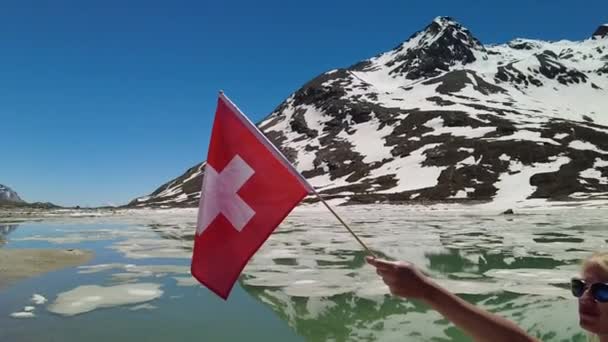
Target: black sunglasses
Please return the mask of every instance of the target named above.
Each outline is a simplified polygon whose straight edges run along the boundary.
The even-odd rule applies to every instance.
[[[608,302],[608,283],[599,283],[589,284],[583,280],[574,277],[571,281],[571,289],[572,293],[575,297],[580,298],[584,293],[587,288],[589,288],[590,292],[594,299],[598,302],[604,303]]]

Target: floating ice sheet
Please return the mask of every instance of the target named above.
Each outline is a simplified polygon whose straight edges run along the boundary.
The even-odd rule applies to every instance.
[[[106,287],[94,285],[85,285],[59,294],[53,303],[49,305],[48,310],[54,313],[66,316],[70,316],[85,313],[97,309],[147,302],[160,297],[163,292],[160,284],[148,283],[137,283],[135,284],[128,284]]]

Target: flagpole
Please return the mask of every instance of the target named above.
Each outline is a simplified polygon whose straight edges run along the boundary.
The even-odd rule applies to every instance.
[[[375,258],[377,258],[376,254],[369,249],[359,238],[352,230],[340,217],[329,205],[321,196],[316,190],[315,188],[311,186],[313,192],[316,196],[327,208],[340,222],[352,235],[358,242],[369,254]]]

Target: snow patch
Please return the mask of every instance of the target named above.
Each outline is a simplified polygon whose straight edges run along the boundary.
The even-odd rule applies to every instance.
[[[570,162],[570,158],[561,156],[557,158],[552,162],[546,163],[538,163],[531,165],[524,165],[518,161],[510,161],[509,171],[501,174],[499,180],[495,185],[498,190],[494,198],[494,202],[488,205],[495,207],[502,206],[506,206],[510,208],[515,206],[519,203],[524,203],[529,196],[533,194],[536,188],[530,184],[530,178],[537,173],[553,172],[558,171],[561,166]]]
[[[382,191],[378,191],[378,193],[393,193],[425,188],[437,186],[438,178],[444,168],[432,166],[421,166],[426,159],[424,152],[441,144],[429,144],[411,152],[409,156],[404,157],[383,165],[379,168],[372,171],[371,177],[376,177],[387,174],[395,174],[398,181],[397,185],[390,189]]]
[[[529,141],[533,141],[539,143],[546,143],[554,145],[560,145],[560,144],[551,139],[541,137],[541,132],[536,131],[524,130],[519,130],[508,136],[503,136],[496,138],[485,139],[491,141],[507,141],[514,140]]]
[[[600,167],[604,167],[608,166],[608,161],[605,161],[599,158],[596,158],[595,162],[592,168],[590,168],[586,170],[580,172],[580,177],[585,178],[592,179],[596,179],[598,180],[600,184],[608,184],[608,177],[604,177],[602,176],[602,172],[596,169],[596,168]]]
[[[337,136],[351,143],[354,151],[364,156],[363,163],[369,163],[386,159],[393,158],[391,151],[392,147],[384,146],[385,141],[384,137],[389,135],[393,132],[393,127],[386,125],[381,129],[379,120],[375,118],[367,122],[358,124],[352,126],[353,134],[348,134],[344,131],[340,132]]]
[[[469,157],[459,162],[458,162],[457,166],[463,166],[472,165],[476,165],[477,163],[474,157],[473,156],[469,156]]]
[[[578,140],[573,140],[575,141],[570,142],[569,147],[574,149],[583,150],[588,150],[600,153],[607,154],[608,154],[608,152],[598,149],[597,146],[591,143]]]

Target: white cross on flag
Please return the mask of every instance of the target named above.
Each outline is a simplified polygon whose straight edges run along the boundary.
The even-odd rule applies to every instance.
[[[191,273],[197,280],[222,298],[227,299],[235,282],[248,261],[267,239],[274,230],[300,201],[308,194],[312,192],[312,188],[279,151],[236,106],[221,93],[218,100],[200,197],[197,225],[191,267]]]

